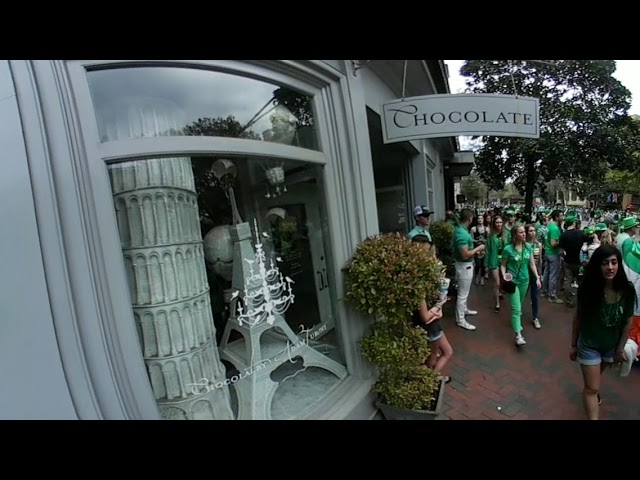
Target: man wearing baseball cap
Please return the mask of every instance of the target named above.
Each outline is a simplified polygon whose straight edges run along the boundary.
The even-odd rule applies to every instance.
[[[639,222],[633,217],[624,218],[620,224],[620,229],[621,233],[617,236],[616,241],[618,249],[622,251],[623,245],[625,241],[631,238],[635,237],[638,232],[638,228]]]
[[[432,213],[425,205],[419,205],[413,208],[413,213],[416,224],[408,234],[406,239],[411,240],[417,235],[422,235],[426,236],[430,244],[433,245],[432,237],[428,229],[430,222],[430,216]]]

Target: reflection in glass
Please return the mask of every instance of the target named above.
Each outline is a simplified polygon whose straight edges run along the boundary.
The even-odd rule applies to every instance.
[[[133,68],[113,68],[92,70],[87,73],[88,82],[95,110],[101,141],[105,142],[117,139],[146,137],[153,131],[154,135],[177,136],[211,136],[243,138],[295,146],[317,150],[318,146],[315,131],[311,97],[287,88],[252,79],[220,72],[198,69],[163,67],[137,67]],[[173,120],[169,123],[164,122],[167,117]],[[162,123],[162,128],[156,128],[158,122]]]
[[[287,419],[306,415],[324,399],[347,374],[335,327],[326,242],[328,236],[321,185],[322,168],[300,162],[233,157],[182,158],[125,161],[109,166],[123,252],[138,330],[151,382],[159,404],[167,411],[166,418],[210,418],[203,414],[194,414],[194,405],[200,397],[215,399],[217,408],[211,416],[216,418]],[[279,278],[290,284],[295,299],[282,315],[275,315],[273,326],[264,321],[253,327],[237,322],[238,304],[247,309],[242,296],[250,272],[260,272],[259,263],[278,270]],[[212,337],[216,345],[196,369],[189,358],[182,360],[180,355],[193,356]],[[281,167],[283,177],[279,194],[274,196],[269,168]],[[178,365],[171,389],[167,384],[168,361]],[[264,260],[254,254],[263,249]],[[196,314],[184,315],[187,307]]]

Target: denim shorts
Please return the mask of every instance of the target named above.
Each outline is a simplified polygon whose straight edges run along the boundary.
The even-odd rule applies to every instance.
[[[615,348],[605,352],[585,346],[580,337],[577,343],[577,359],[580,364],[590,366],[600,365],[602,363],[614,363]]]
[[[419,326],[424,329],[427,333],[428,339],[430,342],[434,342],[438,340],[444,336],[444,332],[440,324],[440,319],[426,325],[422,323],[418,323],[414,322],[414,325]]]

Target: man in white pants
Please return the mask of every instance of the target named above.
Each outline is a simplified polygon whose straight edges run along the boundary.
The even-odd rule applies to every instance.
[[[455,265],[458,287],[456,306],[456,322],[459,327],[472,331],[477,329],[475,326],[466,321],[466,315],[477,315],[478,311],[468,310],[467,301],[473,281],[474,263],[474,257],[485,250],[485,246],[483,243],[474,249],[474,244],[473,237],[469,231],[469,227],[473,220],[473,212],[469,209],[463,209],[460,214],[459,218],[459,222],[454,231],[454,238],[453,245]]]

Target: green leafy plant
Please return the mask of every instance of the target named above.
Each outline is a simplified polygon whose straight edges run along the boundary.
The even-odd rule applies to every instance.
[[[450,249],[453,242],[454,227],[449,221],[443,220],[431,222],[429,229],[435,246],[439,249]]]
[[[438,250],[438,255],[446,268],[447,276],[452,279],[455,277],[455,267],[452,248],[453,241],[454,227],[449,221],[445,220],[437,221],[431,223],[429,228],[434,244]]]
[[[412,314],[419,306],[422,300],[436,298],[439,285],[444,275],[443,264],[423,246],[410,242],[396,234],[386,234],[368,238],[357,247],[353,257],[346,267],[346,299],[355,310],[375,317],[376,321],[371,330],[364,338],[361,345],[363,356],[377,367],[380,375],[373,388],[387,405],[416,410],[431,410],[440,384],[439,375],[424,364],[430,352],[427,334],[422,328],[413,327],[410,320]]]

